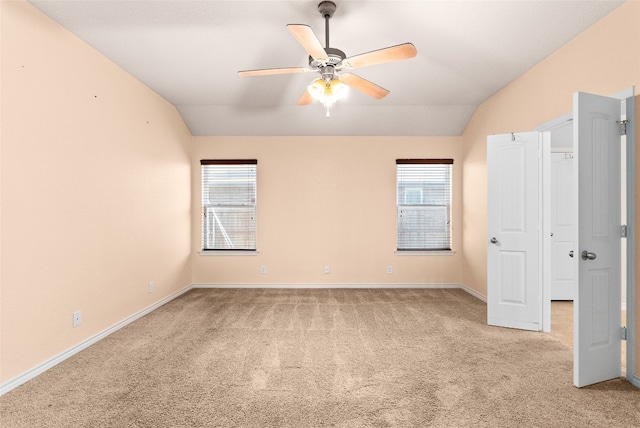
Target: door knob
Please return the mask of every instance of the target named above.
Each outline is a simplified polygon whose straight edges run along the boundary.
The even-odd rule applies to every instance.
[[[490,240],[491,243],[496,244],[498,241],[496,237],[492,237]]]
[[[592,252],[589,252],[585,250],[581,254],[582,259],[585,260],[595,260],[596,258],[596,254]]]
[[[572,249],[569,253],[569,257],[573,258],[574,256],[574,252]]]

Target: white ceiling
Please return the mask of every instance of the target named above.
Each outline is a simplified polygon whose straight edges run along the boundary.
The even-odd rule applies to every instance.
[[[419,51],[416,58],[357,69],[352,72],[391,91],[386,98],[378,101],[352,89],[348,97],[334,106],[328,120],[322,105],[296,106],[296,102],[315,75],[311,73],[253,77],[238,77],[237,70],[280,67],[307,67],[308,55],[286,28],[289,23],[310,25],[324,46],[324,20],[316,8],[320,0],[275,1],[115,0],[29,0],[38,8],[160,94],[176,106],[193,135],[461,135],[469,119],[480,103],[624,2],[610,0],[476,1],[380,1],[334,0],[338,8],[330,23],[330,46],[344,51],[349,56],[411,41]]]

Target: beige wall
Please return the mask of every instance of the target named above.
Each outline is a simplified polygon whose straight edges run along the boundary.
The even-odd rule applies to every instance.
[[[192,234],[193,280],[194,284],[265,284],[271,286],[287,284],[387,284],[460,284],[461,206],[461,169],[459,161],[460,137],[325,137],[195,137],[193,151],[193,190],[192,194],[193,228]],[[458,252],[452,256],[396,256],[395,162],[397,158],[454,158],[453,249]],[[258,159],[257,180],[258,203],[257,222],[258,256],[201,256],[196,253],[201,248],[200,227],[200,159],[231,159],[235,158]],[[393,266],[393,275],[386,274],[387,265]],[[260,266],[267,266],[267,274],[260,274]],[[324,265],[330,266],[330,274],[323,274]]]
[[[577,91],[608,95],[635,85],[635,95],[640,93],[640,1],[631,1],[623,5],[484,102],[475,113],[463,133],[463,252],[466,256],[462,282],[482,295],[486,295],[486,163],[486,135],[531,130],[538,125],[570,112],[572,108],[572,94]],[[636,307],[640,309],[640,292],[636,293]],[[640,113],[640,100],[636,95],[636,111]],[[636,189],[640,192],[640,174],[637,178]],[[640,341],[638,339],[636,355],[640,356]],[[635,139],[637,145],[640,141],[637,126]],[[640,317],[638,317],[636,331],[640,331]],[[638,362],[636,373],[640,372],[640,360]],[[640,123],[640,116],[636,115],[636,123]],[[637,264],[640,267],[640,251]],[[640,205],[636,212],[640,215]]]
[[[190,284],[190,135],[175,108],[162,98],[27,3],[1,1],[1,113],[2,259],[1,282],[1,383],[20,374]],[[72,329],[72,312],[82,311],[82,325]],[[155,293],[147,294],[147,282],[155,281]]]

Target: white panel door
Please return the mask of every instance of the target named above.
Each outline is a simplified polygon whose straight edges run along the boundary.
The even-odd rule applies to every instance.
[[[574,301],[574,384],[579,387],[619,377],[621,373],[621,341],[620,337],[621,305],[621,237],[620,233],[621,213],[620,167],[621,139],[616,121],[620,120],[620,100],[611,98],[576,92],[574,96],[574,173],[577,197],[575,214],[577,221],[577,239],[574,253],[577,260],[575,265],[578,282],[577,292]]]
[[[570,255],[574,251],[575,219],[573,206],[574,198],[573,153],[551,153],[551,196],[550,213],[551,249],[550,263],[551,285],[551,300],[573,300],[575,283],[574,278],[574,260]]]
[[[488,305],[488,325],[533,330],[541,330],[541,292],[540,221],[541,217],[540,190],[540,136],[538,132],[529,132],[514,134],[489,136],[487,140],[488,207],[487,295]]]

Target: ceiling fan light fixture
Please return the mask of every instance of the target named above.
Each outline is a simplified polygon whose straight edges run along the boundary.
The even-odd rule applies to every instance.
[[[336,79],[331,80],[327,82],[321,78],[316,79],[308,86],[307,90],[312,97],[327,106],[334,104],[337,101],[343,98],[347,95],[349,88],[347,85]]]
[[[318,10],[325,21],[325,44],[324,48],[309,25],[299,24],[287,24],[287,28],[309,55],[308,60],[309,68],[298,67],[246,70],[238,72],[240,76],[259,76],[294,73],[311,72],[318,72],[321,77],[310,83],[296,104],[302,106],[311,104],[314,99],[320,101],[325,107],[329,118],[329,107],[346,96],[350,87],[376,99],[380,99],[388,95],[389,91],[365,79],[345,71],[361,67],[401,60],[414,57],[418,54],[414,45],[409,42],[348,57],[342,50],[330,47],[329,38],[329,21],[336,10],[336,4],[332,1],[321,1],[318,5]]]

